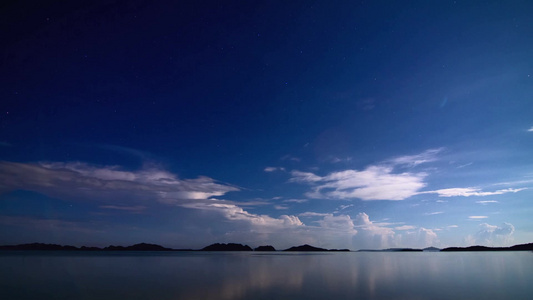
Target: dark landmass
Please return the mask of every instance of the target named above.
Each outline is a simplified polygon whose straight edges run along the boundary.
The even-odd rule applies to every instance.
[[[423,251],[432,252],[437,252],[441,250],[440,248],[432,247],[426,247],[428,248],[424,248]]]
[[[527,243],[529,244],[524,244],[516,245],[509,247],[490,247],[475,245],[477,246],[463,247],[451,247],[443,249],[440,251],[448,252],[469,251],[529,251],[533,250],[533,243]]]
[[[238,244],[232,243],[224,244],[219,243],[215,243],[215,244],[210,245],[200,250],[203,251],[253,251],[253,249],[247,245]]]
[[[372,250],[366,249],[358,250],[358,252],[421,252],[424,250],[420,249],[404,248],[391,248],[387,249],[377,250]]]
[[[65,245],[65,246],[54,244],[35,243],[32,243],[28,244],[12,245],[0,246],[0,250],[50,250],[54,251],[63,250],[71,251],[80,250],[80,249],[74,246]]]
[[[141,244],[137,244],[130,246],[126,247],[120,246],[111,246],[113,245],[104,248],[103,250],[106,251],[172,251],[175,249],[167,248],[166,248],[162,246],[154,244],[140,243]]]
[[[63,250],[72,251],[177,251],[177,250],[160,246],[161,245],[143,243],[137,244],[130,246],[125,247],[123,246],[114,246],[112,245],[104,248],[83,246],[79,248],[74,246],[66,245],[65,246],[54,244],[34,243],[29,244],[11,245],[4,246],[0,246],[0,250],[22,250],[59,251],[65,251]]]
[[[254,251],[276,251],[276,250],[273,246],[269,245],[265,245],[267,246],[261,246],[254,248]]]
[[[292,247],[282,251],[289,251],[308,252],[325,252],[329,251],[336,252],[348,252],[351,250],[347,249],[328,249],[320,248],[308,245],[309,244],[304,244],[306,245],[296,246]]]
[[[526,244],[522,244],[516,245],[509,247],[511,251],[526,251],[533,250],[533,243],[530,243]]]
[[[315,247],[306,244],[304,245],[298,246],[294,246],[290,248],[283,250],[284,251],[329,251],[326,249]]]
[[[225,244],[221,243],[216,243],[203,248],[199,250],[187,249],[173,249],[154,244],[141,243],[129,246],[116,246],[112,245],[103,248],[82,246],[78,247],[67,245],[63,245],[39,243],[28,243],[30,244],[8,245],[0,246],[0,250],[23,250],[56,251],[277,251],[274,247],[269,245],[256,247],[258,248],[253,249],[247,245],[232,243]],[[422,249],[402,248],[393,248],[380,250],[362,249],[357,252],[411,252],[434,251],[452,252],[467,251],[533,251],[533,243],[515,245],[510,247],[490,247],[477,245],[468,247],[452,247],[441,249],[434,247],[430,247]],[[349,252],[349,249],[325,249],[312,246],[306,244],[292,247],[282,251],[317,252]]]

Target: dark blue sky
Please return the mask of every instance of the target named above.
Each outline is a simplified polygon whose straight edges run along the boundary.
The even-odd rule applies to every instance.
[[[0,243],[45,242],[104,245],[152,242],[175,247],[199,247],[212,242],[242,242],[255,246],[266,244],[282,247],[303,243],[338,248],[481,244],[498,245],[532,241],[531,203],[533,127],[533,5],[527,1],[338,1],[177,1],[58,1],[51,3],[21,1],[1,5],[0,129]]]

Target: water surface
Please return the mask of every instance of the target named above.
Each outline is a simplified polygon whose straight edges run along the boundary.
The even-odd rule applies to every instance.
[[[0,252],[0,293],[3,299],[327,299],[528,299],[533,293],[533,252],[394,253],[365,253],[361,252],[339,253],[230,252],[23,252]]]

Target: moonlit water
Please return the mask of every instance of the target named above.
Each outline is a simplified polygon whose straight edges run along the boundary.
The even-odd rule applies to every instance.
[[[321,253],[247,252],[243,253],[205,252],[134,252],[0,252],[0,294],[3,299],[337,299],[528,299],[533,293],[533,252],[397,253]]]

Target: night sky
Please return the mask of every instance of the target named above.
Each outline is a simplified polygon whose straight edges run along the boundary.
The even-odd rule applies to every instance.
[[[215,242],[235,242],[256,246],[269,244],[279,249],[306,243],[327,248],[370,248],[485,245],[502,246],[533,242],[533,17],[532,1],[119,1],[11,1],[0,6],[0,245],[36,242],[94,246],[127,245],[144,242],[179,248],[199,248]]]

